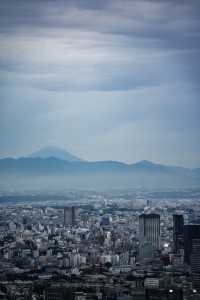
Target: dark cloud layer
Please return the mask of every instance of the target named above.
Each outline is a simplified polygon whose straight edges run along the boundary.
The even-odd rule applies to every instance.
[[[200,35],[200,2],[195,0],[190,1],[152,0],[109,0],[103,1],[85,0],[35,0],[0,0],[0,133],[1,137],[0,146],[2,156],[26,154],[39,147],[54,143],[75,152],[86,159],[117,159],[130,162],[142,159],[149,159],[188,166],[200,165],[199,150],[199,121]]]

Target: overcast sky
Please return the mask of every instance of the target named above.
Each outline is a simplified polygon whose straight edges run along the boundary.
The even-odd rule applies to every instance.
[[[87,160],[117,160],[130,163],[145,159],[167,164],[173,164],[190,167],[200,167],[200,13],[200,0],[166,0],[59,0],[0,0],[0,157],[26,155],[44,146],[53,145],[63,148]]]

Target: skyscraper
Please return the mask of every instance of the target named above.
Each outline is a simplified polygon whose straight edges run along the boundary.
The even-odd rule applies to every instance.
[[[160,246],[160,215],[156,214],[141,214],[139,218],[139,233],[140,245],[141,245],[145,242],[149,242],[153,247],[156,250],[158,250]]]
[[[181,251],[179,250],[184,248],[184,220],[183,215],[173,215],[173,239],[174,253],[179,253],[177,252]]]
[[[200,291],[200,239],[193,239],[192,247],[191,262],[192,281],[193,287],[195,290]]]
[[[184,246],[185,262],[190,265],[191,260],[191,256],[193,248],[193,241],[196,239],[200,239],[200,224],[192,224],[188,225],[184,225]]]
[[[64,210],[64,226],[74,226],[76,223],[77,219],[78,209],[75,207],[65,207]]]

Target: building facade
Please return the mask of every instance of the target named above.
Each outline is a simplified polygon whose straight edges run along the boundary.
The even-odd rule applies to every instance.
[[[153,247],[154,250],[158,250],[160,247],[160,215],[156,214],[141,214],[139,218],[139,233],[140,245],[144,244],[145,242],[149,242]]]
[[[177,215],[173,215],[173,249],[175,254],[179,253],[181,249],[184,249],[184,220],[183,215],[179,215],[175,214]]]
[[[191,261],[191,256],[193,248],[193,240],[198,239],[200,239],[200,224],[191,224],[187,225],[184,225],[184,253],[185,259],[184,259],[186,263],[190,265]]]
[[[76,225],[77,222],[78,210],[76,207],[65,207],[64,210],[64,226],[72,226]]]

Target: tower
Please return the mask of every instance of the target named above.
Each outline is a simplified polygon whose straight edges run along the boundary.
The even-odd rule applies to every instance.
[[[180,249],[183,249],[184,247],[184,220],[183,215],[173,215],[173,239],[174,253],[179,253]]]
[[[200,224],[192,224],[188,225],[184,225],[184,246],[185,262],[190,265],[191,261],[191,256],[193,248],[193,241],[196,239],[200,239]]]
[[[146,242],[149,242],[152,246],[154,250],[158,250],[160,246],[160,215],[156,214],[141,214],[139,218],[139,235],[140,243],[141,245]]]
[[[64,226],[74,226],[76,224],[78,211],[77,212],[77,208],[72,206],[73,207],[65,207],[64,210]]]
[[[200,291],[200,239],[193,239],[192,246],[192,253],[190,259],[191,257],[191,264],[192,282],[193,288],[198,291]]]

